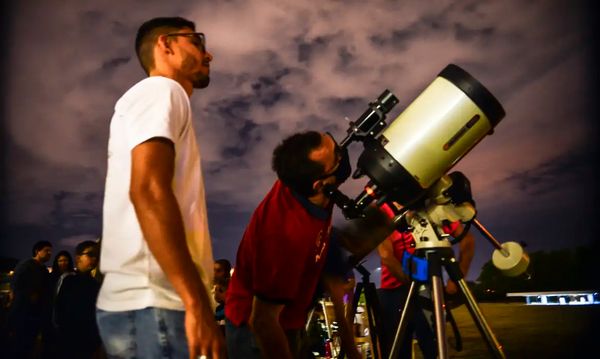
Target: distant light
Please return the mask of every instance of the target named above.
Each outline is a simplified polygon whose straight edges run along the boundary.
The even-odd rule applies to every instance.
[[[600,296],[598,291],[567,291],[561,292],[557,291],[555,292],[539,292],[535,293],[531,292],[517,293],[508,293],[507,296],[512,297],[525,297],[526,305],[600,305]]]

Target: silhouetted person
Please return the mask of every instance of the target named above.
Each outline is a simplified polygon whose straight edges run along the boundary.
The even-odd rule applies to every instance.
[[[28,258],[17,265],[11,284],[11,296],[12,302],[9,317],[10,343],[9,358],[31,358],[35,347],[35,341],[43,326],[45,320],[49,320],[49,305],[50,301],[49,280],[49,274],[45,264],[52,256],[52,244],[47,241],[38,241],[32,248],[32,258]]]
[[[53,290],[54,291],[56,283],[62,274],[66,272],[73,272],[75,267],[71,254],[68,251],[64,250],[58,253],[55,257],[52,266],[52,270],[50,274],[50,283]]]
[[[56,294],[56,290],[57,284],[61,276],[65,273],[74,272],[75,268],[71,254],[67,250],[62,250],[55,255],[52,267],[49,277],[50,309],[54,307],[54,301]],[[52,310],[50,310],[50,320],[44,320],[44,325],[42,329],[43,347],[42,357],[46,359],[58,358],[57,348],[57,335],[55,325],[52,316]]]
[[[92,241],[84,241],[77,245],[75,258],[77,271],[73,273],[64,273],[59,280],[55,302],[54,318],[57,328],[60,358],[75,358],[80,359],[91,358],[95,352],[99,349],[101,342],[95,318],[95,306],[100,284],[92,275],[92,271],[97,267],[99,254],[98,244]]]

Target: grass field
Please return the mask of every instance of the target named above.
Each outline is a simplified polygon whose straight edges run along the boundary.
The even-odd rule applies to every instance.
[[[512,303],[480,303],[479,306],[497,338],[503,346],[507,358],[600,358],[600,305],[582,306],[536,306]],[[487,347],[466,307],[462,305],[452,311],[458,325],[463,341],[463,350],[459,353],[449,344],[449,357],[454,358],[491,358],[492,356]],[[453,333],[448,325],[447,332],[449,342],[453,342]],[[415,358],[423,358],[417,348]]]

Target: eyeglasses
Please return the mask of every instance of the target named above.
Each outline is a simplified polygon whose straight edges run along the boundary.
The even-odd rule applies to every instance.
[[[85,255],[89,257],[95,258],[97,256],[91,251],[86,251],[88,252],[83,252],[79,255],[82,256],[84,256]]]
[[[172,37],[187,37],[191,38],[191,42],[197,47],[203,50],[205,50],[206,46],[206,38],[204,34],[200,32],[192,32],[190,33],[171,33],[165,34],[165,36]]]

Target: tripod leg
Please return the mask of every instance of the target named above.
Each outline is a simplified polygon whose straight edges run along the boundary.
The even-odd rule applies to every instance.
[[[310,327],[315,310],[315,306],[313,306],[309,312],[305,327],[305,331],[308,332]]]
[[[461,290],[466,299],[467,308],[468,308],[480,332],[486,341],[491,352],[495,357],[503,359],[506,358],[501,345],[495,336],[486,320],[485,319],[464,279],[460,279],[458,283]]]
[[[389,359],[392,359],[397,357],[400,345],[400,342],[404,336],[408,322],[409,317],[409,313],[412,313],[414,299],[417,292],[416,287],[416,281],[411,281],[409,292],[406,299],[401,315],[399,323],[394,338],[392,347],[389,354]]]
[[[352,304],[352,314],[355,315],[356,315],[357,311],[358,303],[360,299],[360,296],[363,290],[363,284],[359,282],[360,283],[357,283],[354,294]]]
[[[446,326],[445,315],[443,307],[443,290],[444,292],[441,276],[436,274],[432,274],[431,278],[433,295],[432,293],[434,307],[435,321],[436,341],[439,359],[444,359],[448,358],[447,344],[446,339]]]
[[[367,314],[369,325],[369,333],[371,338],[373,358],[380,358],[379,352],[381,352],[379,330],[379,326],[380,322],[378,317],[379,313],[379,308],[377,295],[375,287],[373,283],[369,283],[364,286],[366,303]]]
[[[451,257],[446,265],[446,269],[451,279],[457,283],[458,283],[460,289],[466,300],[467,307],[474,321],[482,336],[485,340],[489,350],[494,356],[496,358],[504,359],[505,355],[501,345],[495,336],[477,304],[474,297],[467,284],[454,257]]]
[[[326,326],[327,336],[328,334],[329,339],[333,340],[331,327],[331,323],[332,321],[327,312],[327,308],[326,304],[324,300],[322,300],[318,303],[322,306],[323,310],[323,314]]]

